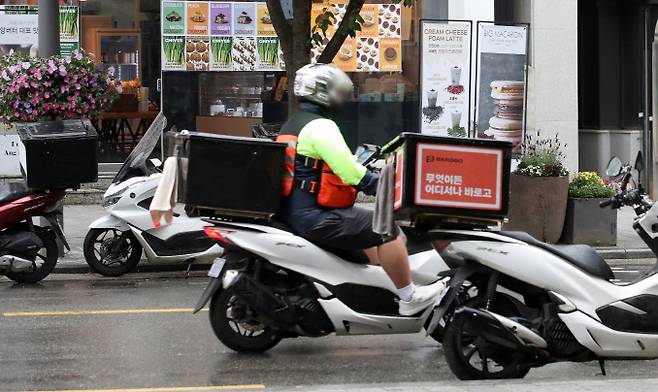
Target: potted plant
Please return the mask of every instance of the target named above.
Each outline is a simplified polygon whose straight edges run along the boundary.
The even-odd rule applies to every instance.
[[[584,244],[600,246],[616,246],[617,224],[617,210],[609,208],[600,208],[599,203],[613,196],[614,190],[612,185],[606,185],[601,177],[596,172],[578,172],[569,185],[567,209],[562,242]]]
[[[563,150],[564,146],[557,138],[547,139],[527,135],[521,146],[521,154],[517,168],[510,176],[510,188],[509,221],[505,226],[506,230],[524,231],[540,240],[551,243],[558,242],[562,234],[566,210],[569,183],[568,176],[568,170],[563,166],[564,155]]]
[[[96,117],[100,110],[110,105],[117,91],[111,86],[114,74],[113,68],[97,69],[89,55],[80,49],[70,56],[54,56],[47,58],[34,58],[17,54],[0,56],[0,117],[0,121],[7,123],[15,123]]]

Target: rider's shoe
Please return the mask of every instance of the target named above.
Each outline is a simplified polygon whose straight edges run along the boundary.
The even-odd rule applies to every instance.
[[[447,286],[450,278],[445,278],[430,285],[416,287],[410,301],[399,301],[399,314],[405,316],[411,316],[416,314],[427,308],[429,306],[439,301],[444,296],[447,291]]]

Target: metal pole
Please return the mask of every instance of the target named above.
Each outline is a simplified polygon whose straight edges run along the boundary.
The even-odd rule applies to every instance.
[[[40,57],[47,57],[61,53],[60,52],[60,44],[59,39],[60,35],[59,22],[59,0],[39,0],[38,5],[38,17],[39,35],[38,44]]]
[[[60,54],[60,36],[59,13],[59,0],[39,0],[38,5],[38,20],[39,34],[38,39],[39,57],[48,57]],[[63,213],[63,202],[57,208],[57,218],[63,228],[64,224]],[[59,253],[60,257],[64,255],[64,245],[58,242]],[[44,226],[49,224],[44,218],[40,218],[40,224]]]

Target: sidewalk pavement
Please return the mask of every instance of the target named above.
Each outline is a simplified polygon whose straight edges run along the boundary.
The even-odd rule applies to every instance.
[[[99,205],[66,205],[64,211],[64,231],[71,246],[71,250],[58,263],[57,272],[78,273],[84,273],[89,271],[83,255],[83,242],[89,225],[104,214],[104,209]],[[640,259],[654,259],[653,254],[635,232],[632,228],[634,213],[631,209],[619,209],[618,222],[618,242],[616,247],[597,248],[604,258],[618,264]],[[143,259],[138,268],[141,271],[155,271],[183,269],[183,265],[154,265]],[[204,269],[205,265],[197,268]]]

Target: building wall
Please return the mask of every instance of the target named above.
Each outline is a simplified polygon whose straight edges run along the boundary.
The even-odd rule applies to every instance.
[[[543,137],[554,137],[556,134],[565,145],[566,164],[571,172],[578,170],[578,33],[577,23],[578,7],[577,0],[515,0],[515,21],[519,22],[530,23],[530,66],[528,72],[528,119],[527,124],[528,132],[538,132]]]

